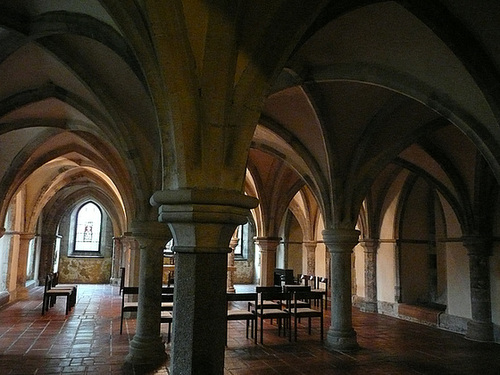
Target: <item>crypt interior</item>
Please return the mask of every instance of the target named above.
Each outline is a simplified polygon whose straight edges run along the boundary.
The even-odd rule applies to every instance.
[[[500,3],[492,0],[326,1],[137,0],[0,1],[0,307],[26,300],[32,291],[43,286],[46,274],[57,271],[62,284],[104,284],[140,287],[136,326],[125,361],[133,365],[166,365],[172,374],[223,374],[226,348],[226,292],[234,285],[274,285],[275,269],[292,270],[296,282],[301,274],[327,279],[328,316],[324,344],[330,351],[351,352],[360,347],[352,320],[353,310],[416,322],[422,327],[452,332],[473,342],[500,343],[500,42]],[[172,342],[167,351],[161,335],[161,287],[172,274],[174,290]]]

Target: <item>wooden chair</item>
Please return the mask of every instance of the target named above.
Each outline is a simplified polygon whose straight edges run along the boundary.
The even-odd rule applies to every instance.
[[[300,275],[299,284],[302,285],[308,286],[309,284],[310,276],[305,274]]]
[[[161,323],[164,324],[168,324],[168,331],[167,342],[171,342],[171,327],[173,323],[173,293],[166,293],[162,294],[162,300]],[[165,306],[169,306],[168,308],[164,308],[164,303],[165,304],[167,304]]]
[[[286,327],[290,325],[290,314],[289,310],[281,308],[286,305],[289,304],[290,294],[279,291],[262,291],[260,294],[259,309],[257,309],[257,314],[260,319],[260,341],[263,345],[263,336],[264,320],[268,319],[271,320],[276,319],[278,323],[278,335],[282,334],[281,333],[282,326],[284,334],[286,333]],[[272,308],[265,302],[272,302],[276,303],[278,307]],[[289,341],[291,341],[291,330],[289,330]]]
[[[314,276],[315,275],[310,275],[308,285],[311,286],[311,289],[316,289],[317,287],[318,277]]]
[[[285,285],[283,291],[287,293],[302,292],[312,291],[311,290],[311,286],[307,285]],[[306,300],[301,300],[293,301],[291,298],[292,307],[296,304],[298,304],[298,307],[310,307],[310,301]]]
[[[308,331],[311,335],[311,318],[320,318],[320,333],[321,341],[323,341],[323,331],[324,303],[323,305],[324,292],[302,291],[295,291],[292,298],[288,309],[294,322],[294,331],[295,341],[297,341],[297,328],[301,318],[308,318]],[[308,301],[310,306],[314,304],[313,301],[317,301],[319,309],[308,307],[301,307],[297,302],[299,301]]]
[[[45,280],[44,291],[42,305],[42,315],[51,307],[55,304],[57,296],[62,296],[66,297],[66,314],[67,316],[72,306],[72,302],[73,288],[64,289],[62,288],[52,288],[52,279],[51,275],[46,275]]]
[[[162,289],[162,297],[161,310],[164,311],[173,311],[173,299],[174,287],[172,286],[163,286]]]
[[[120,267],[120,278],[119,293],[121,296],[121,293],[124,287],[125,283],[125,267]]]
[[[59,272],[55,272],[51,274],[48,275],[51,275],[51,289],[73,289],[73,293],[71,297],[71,303],[70,307],[72,307],[76,305],[77,297],[77,293],[78,285],[76,284],[60,284],[59,281]],[[55,296],[53,296],[53,301],[52,305],[55,304]]]
[[[324,277],[318,277],[317,281],[317,285],[316,288],[313,288],[312,291],[321,292],[323,292],[325,296],[325,304],[324,308],[326,309],[327,308],[328,294],[328,279]],[[316,300],[312,302],[317,304],[315,305],[317,306],[318,301]]]
[[[258,296],[258,300],[256,305],[253,301],[248,303],[249,307],[250,310],[254,310],[256,311],[260,309],[261,301],[261,293],[264,292],[278,292],[276,293],[282,292],[282,287],[280,286],[256,286],[255,290]],[[263,301],[264,307],[265,308],[280,308],[279,302],[277,301]]]
[[[129,312],[137,312],[138,307],[138,303],[137,299],[139,291],[139,287],[123,287],[122,292],[121,309],[120,334],[122,334],[123,322],[124,317],[124,313]]]
[[[249,336],[249,326],[251,326],[251,335],[254,339],[255,345],[257,342],[257,312],[254,308],[252,311],[250,303],[254,306],[258,305],[258,293],[226,293],[227,309],[227,321],[246,320],[246,338],[250,337]],[[248,302],[246,310],[240,306],[233,306],[238,304],[238,302]],[[226,341],[227,343],[227,336]]]
[[[138,301],[139,287],[123,287],[122,291],[121,312],[120,330],[120,334],[122,334],[123,325],[124,313],[129,312],[138,312]],[[162,300],[161,304],[162,316],[162,323],[168,323],[168,320],[172,318],[170,315],[163,312],[173,312],[173,287],[162,287]],[[169,326],[169,331],[170,329],[170,324]],[[170,330],[169,332],[169,337],[170,335]]]

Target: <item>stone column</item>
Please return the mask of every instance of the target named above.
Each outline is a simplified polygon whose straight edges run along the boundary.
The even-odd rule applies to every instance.
[[[274,285],[274,271],[276,267],[276,254],[277,248],[281,240],[281,237],[254,237],[255,244],[259,246],[260,250],[261,258],[261,271],[260,286],[270,286]]]
[[[331,324],[327,336],[327,344],[331,349],[340,350],[352,350],[358,348],[356,333],[352,326],[351,257],[354,246],[358,243],[359,231],[353,229],[340,228],[336,229],[325,229],[323,232],[323,238],[331,256],[331,272],[330,276],[331,282]]]
[[[16,294],[16,299],[24,299],[28,297],[28,292],[26,287],[27,277],[27,263],[29,250],[29,246],[30,242],[34,237],[34,233],[22,233],[18,236],[20,236],[18,259],[17,271]]]
[[[132,286],[134,287],[139,285],[140,259],[140,254],[138,241],[134,238],[132,232],[126,232],[121,240],[123,248],[122,262],[122,266],[126,268],[125,279],[125,286]]]
[[[306,263],[307,265],[306,270],[306,274],[309,275],[314,275],[316,274],[315,267],[315,253],[317,245],[317,241],[306,241],[308,242],[303,242],[303,246],[305,250],[306,256]]]
[[[491,241],[483,237],[475,236],[464,237],[464,246],[468,249],[470,273],[471,297],[472,320],[468,322],[466,337],[472,340],[483,341],[494,341],[492,318],[491,317],[491,299],[489,258],[491,254]]]
[[[113,251],[112,262],[110,282],[111,285],[119,285],[121,261],[123,250],[122,237],[113,237]]]
[[[257,205],[257,200],[239,192],[215,189],[184,189],[178,190],[156,192],[151,199],[153,204],[159,205],[159,220],[168,223],[174,238],[173,250],[176,254],[175,277],[173,338],[170,369],[171,374],[201,374],[222,375],[224,371],[224,362],[226,335],[227,329],[226,308],[227,256],[230,250],[229,244],[236,227],[247,222],[249,210]]]
[[[137,315],[136,332],[130,344],[129,351],[126,362],[134,365],[147,366],[161,364],[166,358],[165,348],[160,329],[162,284],[163,268],[163,249],[169,237],[169,231],[167,225],[157,222],[134,222],[132,230],[132,234],[139,244],[140,258],[139,287],[138,310]]]
[[[234,234],[230,241],[230,246],[231,250],[228,254],[228,258],[227,279],[227,292],[232,293],[236,292],[235,291],[233,279],[233,276],[236,269],[235,265],[234,256],[234,251],[238,243],[238,239]]]
[[[365,250],[364,252],[365,266],[365,298],[360,308],[360,311],[378,313],[377,284],[377,252],[379,245],[379,241],[376,239],[364,239],[361,243]]]

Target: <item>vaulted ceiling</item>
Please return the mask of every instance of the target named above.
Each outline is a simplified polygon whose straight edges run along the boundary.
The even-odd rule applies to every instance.
[[[276,191],[266,193],[270,199],[306,183],[330,222],[355,222],[359,208],[372,187],[384,187],[403,168],[438,182],[444,194],[465,205],[474,199],[474,171],[480,154],[496,177],[500,181],[499,73],[500,65],[500,5],[494,1],[312,1],[267,1],[251,6],[242,1],[237,25],[240,47],[235,82],[244,74],[245,61],[253,59],[272,80],[265,96],[250,148],[249,167],[261,181],[272,180],[271,170],[283,177],[281,184],[266,183]],[[161,121],[152,96],[152,72],[125,20],[148,24],[137,14],[126,13],[147,8],[150,16],[153,2],[79,1],[19,1],[0,4],[0,193],[2,218],[13,197],[24,189],[30,197],[28,204],[37,217],[43,208],[77,193],[106,197],[109,205],[120,207],[114,214],[118,230],[124,230],[132,216],[142,215],[151,193],[162,188],[162,176],[169,163]],[[199,16],[209,12],[224,12],[224,8],[204,1],[181,1],[194,59],[201,62],[206,49],[218,44],[205,40],[206,26]],[[281,46],[292,29],[299,38],[272,62],[272,45]],[[280,20],[283,24],[265,25],[263,18]],[[297,11],[308,11],[302,20]],[[253,111],[258,100],[248,103]],[[284,28],[288,19],[295,22]]]

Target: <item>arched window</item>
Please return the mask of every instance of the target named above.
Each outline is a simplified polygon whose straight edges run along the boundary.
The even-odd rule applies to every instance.
[[[246,223],[237,227],[237,232],[238,242],[234,250],[235,259],[247,259],[253,245],[253,222],[249,220],[247,223]]]
[[[94,202],[88,202],[81,206],[77,213],[75,237],[75,244],[74,251],[77,252],[81,251],[88,252],[99,252],[100,248],[100,238],[102,217],[102,213],[99,207]]]

